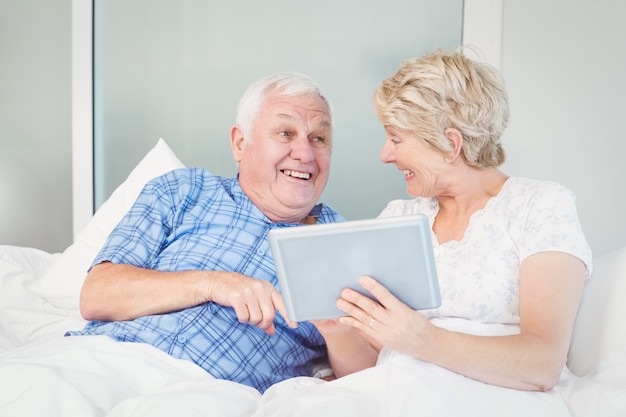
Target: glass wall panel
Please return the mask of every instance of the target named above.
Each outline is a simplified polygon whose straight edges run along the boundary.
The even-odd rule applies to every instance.
[[[375,115],[371,101],[373,90],[382,79],[394,73],[402,59],[422,54],[435,48],[454,48],[462,43],[463,0],[396,0],[383,2],[378,0],[342,1],[323,0],[308,2],[289,0],[239,1],[195,0],[94,0],[95,199],[97,208],[124,179],[145,153],[162,136],[185,164],[203,166],[216,174],[230,176],[236,173],[229,142],[229,129],[234,122],[237,102],[250,83],[269,73],[286,70],[303,72],[315,78],[332,101],[335,119],[333,162],[329,184],[322,199],[351,219],[374,217],[382,210],[388,200],[406,197],[404,182],[396,167],[383,165],[377,158],[385,137]]]

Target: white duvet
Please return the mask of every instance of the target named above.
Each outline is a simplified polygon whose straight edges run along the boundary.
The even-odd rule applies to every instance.
[[[422,363],[400,355],[393,355],[382,365],[330,382],[315,378],[294,378],[275,385],[263,394],[242,384],[215,379],[192,363],[174,358],[148,345],[115,342],[104,336],[83,337],[63,338],[29,346],[0,356],[0,416],[107,416],[111,417],[208,416],[266,416],[281,417],[338,415],[346,417],[385,416],[455,416],[474,417],[496,416],[523,417],[597,416],[616,417],[626,415],[626,357],[615,357],[586,378],[572,377],[548,393],[517,391],[480,383],[432,365]]]
[[[626,349],[612,349],[582,376],[564,377],[555,389],[546,393],[517,391],[480,383],[438,367],[384,350],[378,366],[331,382],[315,378],[294,378],[275,385],[262,395],[252,388],[236,383],[215,379],[190,362],[173,358],[157,349],[143,344],[115,342],[104,336],[62,337],[65,330],[83,327],[84,323],[74,310],[59,308],[29,289],[42,273],[58,262],[59,257],[34,249],[0,246],[0,417],[31,416],[266,416],[443,416],[487,417],[492,416],[529,416],[626,417]],[[602,343],[601,338],[586,343]]]

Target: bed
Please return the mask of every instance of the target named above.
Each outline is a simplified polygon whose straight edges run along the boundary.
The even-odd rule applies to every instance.
[[[586,285],[568,358],[569,374],[551,391],[544,393],[516,391],[482,384],[433,366],[419,366],[399,356],[373,368],[330,382],[323,379],[329,370],[321,364],[314,375],[283,381],[262,394],[244,385],[215,379],[192,363],[174,358],[148,345],[114,342],[104,337],[63,338],[67,330],[82,328],[85,323],[78,311],[79,292],[87,267],[110,231],[132,203],[145,181],[183,165],[163,140],[159,141],[101,207],[84,230],[77,235],[74,243],[61,253],[49,253],[38,249],[6,245],[0,246],[0,400],[0,416],[37,415],[123,416],[198,415],[223,416],[299,416],[312,415],[373,416],[419,415],[432,416],[542,416],[611,417],[626,416],[626,324],[626,247],[594,258],[594,274]]]

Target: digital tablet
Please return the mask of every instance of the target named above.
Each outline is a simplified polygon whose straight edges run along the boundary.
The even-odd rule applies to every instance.
[[[270,248],[275,262],[278,281],[289,319],[299,321],[333,318],[346,314],[335,306],[343,288],[352,288],[372,298],[357,282],[362,275],[369,275],[379,281],[399,299],[414,309],[437,308],[440,304],[440,294],[428,221],[425,215],[404,216],[351,221],[335,223],[272,229],[269,233]]]

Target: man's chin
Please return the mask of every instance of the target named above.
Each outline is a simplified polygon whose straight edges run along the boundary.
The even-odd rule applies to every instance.
[[[307,198],[297,198],[283,199],[282,201],[284,209],[285,214],[285,218],[290,218],[292,222],[300,222],[309,215],[310,212],[317,202],[317,200],[313,200],[309,197]]]
[[[283,206],[286,211],[293,213],[304,213],[302,217],[306,217],[312,208],[317,204],[322,193],[312,184],[290,184],[272,190],[277,202]]]

